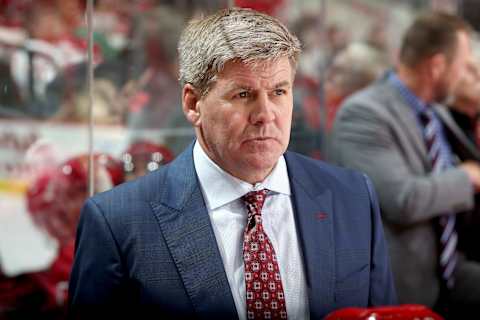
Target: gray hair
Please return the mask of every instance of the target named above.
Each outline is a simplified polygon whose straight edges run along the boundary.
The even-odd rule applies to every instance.
[[[328,70],[328,75],[329,79],[341,93],[346,96],[364,87],[381,75],[389,66],[389,62],[387,58],[386,54],[364,43],[358,42],[354,42],[338,53]]]
[[[238,8],[228,8],[199,20],[191,21],[181,35],[178,48],[179,54],[179,79],[182,86],[188,83],[200,90],[202,96],[207,94],[210,86],[215,80],[217,74],[221,72],[226,62],[234,60],[238,60],[247,63],[254,63],[264,60],[272,60],[288,56],[294,69],[301,50],[300,43],[296,36],[290,33],[280,21],[272,17],[250,9]]]

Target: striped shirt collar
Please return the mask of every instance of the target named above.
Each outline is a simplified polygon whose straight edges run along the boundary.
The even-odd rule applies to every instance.
[[[400,93],[407,103],[413,110],[417,115],[428,113],[430,109],[429,107],[430,105],[421,99],[407,87],[404,83],[398,76],[395,71],[390,71],[388,75],[388,81],[394,85]]]
[[[387,76],[387,80],[394,85],[394,86],[405,100],[415,114],[417,121],[417,125],[424,138],[426,129],[422,123],[421,118],[422,115],[426,115],[433,120],[435,126],[439,133],[439,140],[442,157],[445,159],[445,165],[448,166],[452,165],[454,161],[453,153],[445,135],[443,125],[433,108],[430,108],[431,104],[426,103],[413,93],[403,82],[394,71],[390,71]]]

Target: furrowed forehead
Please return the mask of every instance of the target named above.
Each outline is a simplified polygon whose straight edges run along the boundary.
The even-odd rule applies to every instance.
[[[258,63],[247,63],[235,61],[228,62],[223,69],[217,76],[217,80],[222,80],[230,85],[232,84],[244,86],[253,86],[254,82],[264,81],[271,82],[271,86],[285,85],[292,82],[293,78],[293,69],[286,57],[284,60],[278,59],[271,61]]]

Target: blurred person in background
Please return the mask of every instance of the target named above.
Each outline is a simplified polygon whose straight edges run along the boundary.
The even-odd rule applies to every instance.
[[[136,50],[133,54],[137,55],[134,61],[140,72],[138,75],[125,84],[123,92],[127,97],[128,105],[128,114],[126,122],[127,126],[134,129],[145,128],[158,128],[176,126],[170,122],[181,117],[180,89],[178,85],[178,65],[176,53],[176,47],[182,29],[186,22],[186,17],[173,6],[158,6],[153,10],[145,13],[140,21],[138,33],[138,41],[143,50]]]
[[[472,58],[468,63],[467,67],[451,94],[451,98],[448,102],[448,111],[459,128],[467,140],[463,140],[460,145],[464,145],[469,150],[480,147],[480,128],[479,124],[480,104],[480,63],[478,59]],[[459,150],[455,153],[462,158],[467,158],[468,156]]]
[[[84,96],[86,79],[85,66],[87,62],[87,29],[81,17],[84,11],[85,2],[81,0],[62,1],[58,0],[27,1],[22,8],[23,18],[19,27],[24,29],[24,39],[15,44],[13,52],[8,59],[10,67],[10,73],[21,98],[21,108],[28,116],[44,118],[53,116],[59,119],[67,119],[71,121],[79,121],[80,115],[85,113],[82,101],[77,101],[78,96]],[[126,6],[118,4],[117,11],[108,11],[109,7],[104,5],[105,1],[97,1],[96,4],[99,8],[99,16],[95,16],[93,35],[94,44],[93,49],[94,53],[93,57],[94,65],[106,60],[113,59],[121,49],[125,47],[126,37],[130,26],[127,22],[129,18],[118,8]],[[102,90],[103,82],[97,85]],[[79,111],[74,110],[78,106]]]
[[[322,119],[321,99],[320,62],[325,46],[318,34],[319,26],[319,19],[317,14],[302,13],[296,20],[292,28],[297,35],[302,44],[302,58],[300,59],[294,85],[295,87],[293,100],[294,106],[292,124],[291,142],[289,146],[289,150],[319,159],[323,156],[320,151],[323,139],[321,117]]]
[[[23,100],[20,94],[20,91],[12,76],[10,66],[10,58],[13,51],[15,51],[15,47],[21,45],[26,38],[26,34],[23,28],[26,8],[28,4],[28,0],[0,0],[0,84],[2,88],[0,91],[0,117],[9,115],[12,110],[21,110],[23,106]]]
[[[288,149],[317,159],[322,159],[321,149],[323,138],[322,125],[321,121],[322,117],[320,86],[319,82],[307,75],[298,73],[295,78],[293,98],[293,108],[292,125],[291,142]]]
[[[472,58],[453,91],[447,107],[439,108],[439,115],[446,129],[447,137],[452,145],[452,149],[458,158],[458,161],[473,161],[480,162],[480,123],[479,119],[480,109],[480,65],[478,59]],[[480,195],[475,195],[475,208],[459,217],[458,225],[459,241],[459,246],[468,258],[476,261],[480,261],[480,249],[478,245],[480,242]]]
[[[172,161],[174,157],[173,152],[166,146],[146,140],[136,140],[126,149],[122,155],[122,159],[127,181],[143,176],[148,173],[156,170]]]
[[[88,155],[80,155],[71,158],[55,166],[42,166],[41,170],[36,173],[26,192],[26,204],[31,217],[35,225],[48,234],[58,245],[57,255],[54,261],[44,271],[23,273],[14,277],[8,277],[0,273],[0,319],[4,320],[17,319],[66,319],[68,282],[73,261],[75,233],[82,205],[88,195]],[[96,154],[94,158],[95,173],[94,178],[94,188],[96,192],[108,190],[124,181],[124,174],[122,162],[106,154]]]
[[[398,66],[379,80],[346,100],[337,114],[332,133],[332,160],[338,164],[363,171],[371,177],[378,193],[400,303],[418,303],[437,308],[443,314],[452,319],[459,319],[464,316],[455,312],[476,312],[480,301],[480,264],[465,259],[458,247],[458,235],[456,229],[456,214],[473,207],[475,194],[480,190],[480,166],[475,162],[466,162],[455,165],[451,146],[448,142],[436,108],[437,104],[444,102],[467,67],[471,55],[470,46],[470,28],[460,17],[432,11],[419,16],[408,29],[403,37]]]
[[[173,161],[152,173],[89,199],[83,208],[77,233],[75,259],[69,286],[70,311],[80,316],[100,315],[104,310],[108,316],[132,314],[137,317],[145,312],[162,318],[247,319],[320,319],[333,310],[348,306],[388,305],[396,302],[395,293],[375,193],[367,177],[357,172],[337,168],[286,150],[289,142],[293,105],[293,87],[296,64],[300,51],[300,42],[277,19],[248,9],[231,8],[191,21],[185,29],[179,43],[180,78],[184,114],[195,130],[197,139]]]
[[[327,82],[324,75],[330,67],[337,54],[345,50],[350,38],[349,32],[339,24],[333,23],[328,25],[325,31],[317,12],[301,12],[294,24],[293,28],[299,36],[303,46],[302,58],[299,62],[299,66],[295,81],[294,106],[291,143],[289,150],[301,153],[317,159],[324,159],[326,151],[325,143],[327,143],[325,133],[329,133],[326,127],[330,125],[328,118],[324,119],[329,109],[325,110],[326,98],[325,86]]]
[[[57,112],[59,108],[59,104],[49,96],[48,85],[58,77],[62,77],[62,81],[70,80],[70,75],[66,75],[74,66],[87,62],[87,40],[77,31],[82,29],[82,19],[83,5],[81,0],[64,1],[54,0],[30,1],[25,5],[23,27],[26,32],[26,38],[17,45],[9,60],[11,74],[21,96],[26,116],[45,118]],[[102,48],[96,43],[94,47],[94,62],[99,63],[103,58]],[[70,85],[67,81],[66,86]]]
[[[88,155],[81,155],[72,158],[51,169],[47,168],[40,172],[27,191],[27,205],[35,223],[50,234],[62,246],[73,244],[81,207],[88,195],[88,163],[89,159]],[[106,154],[94,154],[94,192],[102,192],[110,189],[124,181],[124,171],[120,160]]]
[[[114,58],[124,49],[129,45],[129,41],[128,37],[132,34],[136,15],[143,9],[141,5],[147,1],[137,2],[133,2],[126,0],[96,0],[94,3],[94,9],[92,13],[93,33],[93,39],[100,47],[105,60],[109,60]],[[86,38],[87,36],[87,25],[77,29],[76,33]],[[144,10],[150,10],[150,7]]]
[[[385,53],[365,43],[359,42],[353,42],[337,54],[326,71],[324,91],[325,121],[325,135],[322,149],[324,157],[328,159],[330,150],[331,137],[330,136],[332,128],[338,109],[345,99],[359,90],[367,86],[378,78],[388,67],[389,63]]]
[[[47,120],[53,122],[74,123],[87,123],[89,119],[90,93],[87,86],[87,64],[82,63],[67,68],[52,81],[51,81],[47,87],[48,102],[55,107],[56,111]],[[122,94],[119,88],[110,80],[101,76],[96,75],[92,83],[93,89],[92,93],[93,101],[93,118],[96,125],[113,125],[120,126],[125,124],[125,119],[128,111],[125,105],[119,101]]]
[[[388,68],[389,64],[385,53],[365,43],[359,42],[353,42],[335,56],[326,71],[325,92],[326,124],[325,128],[327,132],[331,131],[335,116],[342,102],[353,93],[365,87],[375,80]]]
[[[125,41],[125,29],[131,29],[131,41],[129,45],[123,45],[118,53],[108,55],[94,69],[94,116],[96,124],[111,125],[124,125],[132,130],[173,127],[183,123],[178,121],[180,101],[180,93],[177,81],[176,43],[185,21],[184,17],[174,6],[156,5],[151,4],[147,6],[119,3],[120,9],[114,12],[109,1],[102,1],[97,4],[101,10],[95,17],[99,20],[103,16],[108,16],[107,21],[98,22],[98,35],[102,34],[115,42],[119,37]],[[48,84],[47,90],[49,101],[52,105],[56,105],[58,110],[51,117],[52,121],[73,122],[84,122],[88,120],[89,93],[86,84],[87,65],[83,63],[67,68]],[[129,8],[136,13],[131,15],[131,25],[125,22],[125,8]]]
[[[297,19],[293,27],[296,31],[305,47],[304,50],[305,51],[299,64],[299,73],[320,82],[324,71],[332,62],[335,56],[346,47],[351,41],[351,35],[348,29],[338,23],[331,23],[325,26],[318,16],[318,12],[303,12]]]
[[[114,91],[113,96],[109,103],[111,109],[118,111],[117,115],[121,115],[121,122],[131,129],[146,129],[170,127],[175,127],[179,118],[180,102],[180,89],[178,85],[176,47],[180,33],[185,23],[185,16],[173,6],[159,5],[137,13],[132,28],[132,38],[131,45],[124,48],[117,57],[100,64],[95,70],[96,81],[102,82],[105,87],[112,87]]]
[[[299,62],[298,73],[319,83],[321,76],[321,71],[324,66],[322,59],[326,53],[327,48],[324,45],[322,38],[319,34],[322,26],[317,12],[302,12],[293,24],[292,29],[298,36],[303,45],[302,52],[302,58]]]

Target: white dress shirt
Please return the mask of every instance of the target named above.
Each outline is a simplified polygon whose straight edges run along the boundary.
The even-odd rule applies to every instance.
[[[287,315],[290,320],[298,319],[300,320],[309,319],[308,296],[301,251],[298,240],[291,199],[291,194],[286,162],[282,155],[269,176],[262,182],[254,186],[234,177],[223,170],[209,158],[197,141],[194,146],[193,155],[195,168],[211,221],[216,239],[238,314],[240,320],[246,319],[246,301],[243,254],[243,234],[247,221],[247,211],[240,197],[253,190],[270,189],[262,210],[262,220],[264,229],[272,244],[277,256],[286,302]]]

